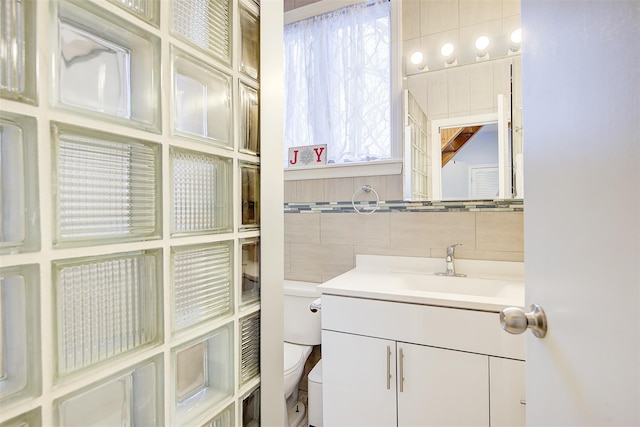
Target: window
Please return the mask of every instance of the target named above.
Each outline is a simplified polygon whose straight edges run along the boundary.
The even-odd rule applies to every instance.
[[[391,79],[390,2],[386,0],[375,0],[361,3],[286,25],[284,30],[285,58],[285,141],[284,163],[286,167],[289,147],[297,146],[327,144],[327,164],[340,164],[392,159],[391,134]]]

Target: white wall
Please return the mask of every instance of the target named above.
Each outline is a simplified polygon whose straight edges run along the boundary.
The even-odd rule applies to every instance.
[[[262,149],[261,158],[261,220],[262,224],[261,231],[261,364],[261,424],[265,426],[284,426],[283,326],[283,310],[284,218],[283,214],[284,196],[284,176],[282,167],[284,102],[283,75],[284,58],[283,35],[283,0],[270,0],[261,2],[261,132],[260,136]]]

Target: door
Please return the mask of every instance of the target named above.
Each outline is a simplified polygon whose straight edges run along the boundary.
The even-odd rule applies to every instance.
[[[323,412],[324,426],[396,426],[396,364],[395,341],[322,330],[323,387],[323,407],[332,409]]]
[[[522,25],[525,35],[522,62],[526,191],[525,236],[526,302],[540,304],[546,312],[549,326],[547,337],[538,340],[527,331],[527,426],[575,425],[640,425],[640,147],[638,136],[640,132],[640,49],[636,46],[640,36],[640,1],[545,1],[542,8],[537,0],[522,0]]]
[[[399,342],[397,346],[398,372],[398,427],[433,426],[489,426],[489,369],[488,356]]]
[[[526,407],[525,372],[525,361],[494,357],[489,357],[490,412],[491,427],[516,427],[525,425]]]

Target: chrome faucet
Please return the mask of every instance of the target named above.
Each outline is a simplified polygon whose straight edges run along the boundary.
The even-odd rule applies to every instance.
[[[451,245],[447,247],[445,260],[446,264],[446,272],[436,273],[436,275],[441,276],[465,277],[467,275],[463,274],[455,273],[454,258],[454,252],[456,246],[462,245],[462,242],[457,244]]]

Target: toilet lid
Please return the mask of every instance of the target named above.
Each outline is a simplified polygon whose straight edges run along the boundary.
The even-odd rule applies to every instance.
[[[285,343],[284,344],[284,374],[285,376],[297,370],[304,361],[302,359],[302,347]]]

